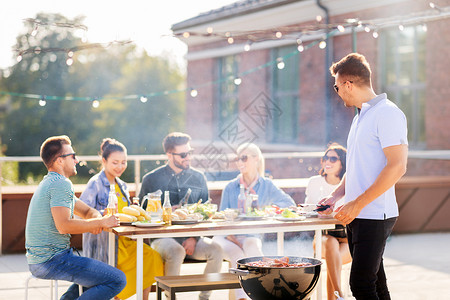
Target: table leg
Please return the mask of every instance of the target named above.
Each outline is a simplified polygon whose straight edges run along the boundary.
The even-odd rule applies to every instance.
[[[115,267],[115,234],[111,232],[109,232],[108,235],[108,264]]]
[[[143,298],[143,238],[138,237],[136,240],[137,244],[137,256],[136,277],[136,292],[137,298],[138,300],[142,300]]]
[[[277,255],[280,256],[284,255],[284,232],[277,232]]]
[[[322,230],[315,230],[315,237],[316,241],[315,246],[315,250],[314,257],[317,259],[321,260],[322,256]],[[323,276],[320,276],[317,286],[316,291],[316,298],[317,300],[321,300],[322,298],[322,280]],[[323,267],[322,265],[322,269],[323,271]]]
[[[157,300],[162,300],[162,290],[158,283],[157,284]]]

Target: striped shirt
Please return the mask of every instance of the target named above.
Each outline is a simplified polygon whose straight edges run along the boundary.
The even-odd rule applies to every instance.
[[[70,234],[63,234],[59,233],[54,222],[51,211],[51,207],[66,207],[71,209],[71,217],[73,217],[73,210],[76,199],[71,181],[67,178],[55,172],[49,172],[44,178],[39,185],[31,200],[28,211],[26,224],[25,237],[26,240],[25,245],[28,264],[36,264],[46,262],[56,254],[70,247]]]

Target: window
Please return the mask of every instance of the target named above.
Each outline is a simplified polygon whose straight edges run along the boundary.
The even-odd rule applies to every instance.
[[[412,26],[410,27],[405,27],[403,31],[397,29],[387,30],[380,35],[381,59],[381,78],[382,90],[388,94],[388,98],[399,106],[406,115],[408,123],[408,138],[410,146],[417,148],[423,148],[425,145],[425,83],[426,76],[425,67],[425,61],[426,33],[421,26]]]
[[[272,121],[272,126],[268,132],[269,136],[269,140],[275,143],[296,143],[298,136],[299,92],[299,55],[295,45],[278,48],[272,50],[272,59],[277,61],[272,70],[272,99],[280,109],[282,113],[279,115],[275,115]]]
[[[236,117],[238,113],[238,86],[234,84],[234,79],[238,73],[238,65],[237,56],[226,56],[218,59],[218,78],[217,101],[216,116],[218,132],[230,124]]]

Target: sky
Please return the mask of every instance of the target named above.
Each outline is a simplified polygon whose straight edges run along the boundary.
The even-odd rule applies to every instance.
[[[170,28],[174,24],[196,16],[201,13],[209,11],[237,1],[237,0],[144,0],[75,0],[71,1],[63,0],[25,0],[21,1],[9,0],[2,3],[0,11],[0,69],[9,67],[15,63],[14,56],[12,49],[15,44],[17,36],[25,30],[24,18],[35,18],[37,13],[41,12],[50,13],[59,13],[69,18],[81,15],[86,16],[84,24],[88,27],[87,38],[89,43],[104,43],[116,40],[133,40],[137,46],[143,48],[151,55],[158,55],[162,53],[169,53],[182,65],[187,49],[184,43],[171,36]]]

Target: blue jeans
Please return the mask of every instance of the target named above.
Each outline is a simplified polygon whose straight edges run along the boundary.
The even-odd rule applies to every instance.
[[[89,258],[74,255],[72,249],[67,249],[57,254],[46,262],[39,264],[29,264],[30,271],[35,277],[43,279],[63,280],[75,283],[90,288],[81,295],[78,299],[110,299],[119,293],[126,286],[126,278],[123,272],[102,262]]]
[[[383,262],[383,255],[387,239],[391,233],[397,219],[397,217],[383,220],[355,219],[347,226],[347,233],[350,252],[353,260],[351,268],[350,281],[350,286],[354,297],[358,300],[387,300],[391,299],[387,285]]]

